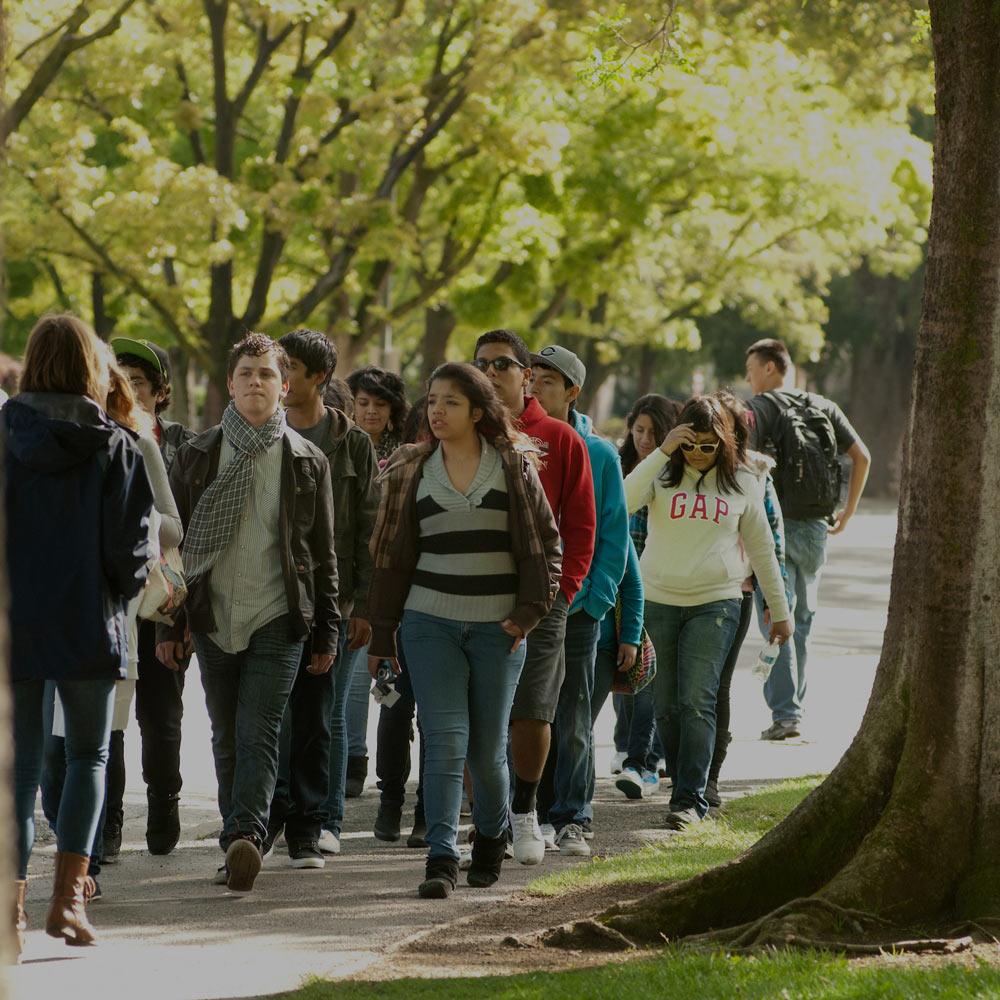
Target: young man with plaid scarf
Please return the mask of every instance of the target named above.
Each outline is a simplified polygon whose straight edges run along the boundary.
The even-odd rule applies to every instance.
[[[338,646],[339,619],[332,496],[328,461],[322,451],[288,427],[279,403],[288,389],[288,359],[282,347],[264,335],[250,334],[232,348],[227,371],[231,400],[220,423],[182,446],[169,476],[186,533],[182,551],[190,590],[181,621],[158,632],[157,657],[173,670],[184,653],[185,625],[195,646],[209,713],[223,827],[220,843],[227,857],[215,880],[235,892],[249,892],[262,865],[260,846],[266,835],[268,813],[277,775],[279,730],[306,641],[311,637],[310,673],[329,672]]]

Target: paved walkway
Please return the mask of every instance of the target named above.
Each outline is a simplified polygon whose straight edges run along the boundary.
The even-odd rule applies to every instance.
[[[293,871],[279,851],[268,861],[252,895],[239,898],[210,883],[221,856],[212,836],[218,828],[207,720],[195,669],[191,670],[185,701],[183,841],[171,856],[156,859],[144,851],[144,794],[140,775],[137,731],[129,730],[125,841],[120,863],[106,867],[101,879],[104,897],[90,908],[101,935],[100,947],[80,951],[66,947],[34,929],[29,931],[23,966],[11,972],[12,996],[35,999],[63,996],[101,1000],[195,1000],[199,998],[257,997],[297,987],[307,976],[342,977],[363,972],[401,942],[440,923],[472,915],[528,884],[543,871],[573,862],[550,853],[541,869],[507,863],[501,883],[492,891],[461,889],[447,902],[421,901],[414,895],[423,867],[423,852],[377,844],[370,832],[377,806],[375,790],[349,802],[343,854],[321,871]],[[775,745],[756,739],[770,719],[750,667],[762,642],[752,630],[733,682],[734,741],[724,773],[724,789],[734,795],[762,780],[829,771],[852,739],[867,700],[884,628],[895,520],[894,509],[874,503],[857,516],[845,537],[832,540],[813,637],[809,699],[802,739]],[[596,804],[597,851],[613,854],[639,845],[659,814],[656,801],[627,804],[607,780],[600,782]],[[28,910],[30,928],[38,928],[43,920],[52,867],[52,846],[39,846],[33,858]],[[607,709],[597,726],[599,774],[607,774],[612,719]],[[369,747],[374,748],[375,712],[371,714]]]

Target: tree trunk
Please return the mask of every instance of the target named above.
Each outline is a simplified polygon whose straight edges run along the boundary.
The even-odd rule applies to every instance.
[[[104,275],[99,272],[94,272],[91,277],[91,296],[94,330],[101,339],[108,340],[117,322],[116,318],[108,314],[106,310],[106,293]]]
[[[860,731],[831,776],[786,819],[737,861],[604,913],[597,920],[632,941],[655,942],[717,929],[702,940],[726,943],[737,950],[759,945],[787,946],[858,938],[895,940],[911,929],[994,916],[1000,907],[1000,781],[1000,674],[993,665],[1000,636],[1000,64],[1000,24],[994,0],[930,0],[932,35],[936,62],[937,112],[932,216],[922,316],[915,359],[911,427],[906,448],[888,623],[874,688]],[[592,924],[554,933],[549,941],[558,945],[580,940]]]
[[[651,392],[655,362],[655,350],[651,345],[645,344],[640,348],[636,395],[637,399]]]
[[[167,412],[169,418],[179,422],[186,426],[192,426],[192,417],[191,398],[189,381],[190,367],[190,361],[188,353],[181,347],[176,346],[168,349],[171,380],[171,397]]]
[[[434,369],[445,361],[448,341],[457,324],[457,317],[447,305],[425,309],[425,328],[422,346],[421,384],[426,383]]]

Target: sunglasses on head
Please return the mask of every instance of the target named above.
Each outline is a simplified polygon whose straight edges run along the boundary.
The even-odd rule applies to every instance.
[[[494,359],[489,359],[477,358],[472,362],[473,366],[483,373],[487,372],[491,365],[499,374],[514,366],[524,370],[527,367],[511,357],[506,356],[502,356]]]
[[[713,454],[719,447],[719,442],[711,443],[690,443],[686,442],[681,444],[681,449],[686,453],[691,453],[697,450],[704,454]]]

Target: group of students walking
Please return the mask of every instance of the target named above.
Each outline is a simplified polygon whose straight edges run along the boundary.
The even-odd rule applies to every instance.
[[[571,350],[554,344],[534,353],[509,329],[481,335],[471,362],[440,365],[409,412],[400,378],[373,365],[336,380],[336,349],[322,333],[296,329],[278,341],[252,333],[233,346],[227,366],[230,401],[219,424],[196,436],[159,416],[169,400],[168,357],[152,343],[121,338],[105,346],[79,318],[42,317],[29,338],[20,392],[0,410],[7,518],[19,930],[33,839],[36,792],[57,835],[56,872],[45,930],[78,946],[96,940],[86,912],[102,862],[120,850],[124,776],[120,744],[134,693],[148,798],[146,846],[159,855],[178,845],[182,692],[188,661],[195,652],[212,730],[224,859],[214,881],[247,893],[280,835],[295,868],[320,868],[338,849],[346,796],[363,785],[368,763],[364,741],[370,679],[382,700],[376,761],[382,800],[374,831],[381,841],[399,840],[415,717],[420,731],[419,787],[410,845],[428,847],[421,897],[446,898],[465,867],[471,887],[495,884],[505,857],[537,865],[547,849],[585,857],[593,834],[594,722],[613,688],[655,653],[654,681],[634,695],[615,695],[621,746],[618,788],[634,799],[657,790],[660,761],[672,785],[665,825],[675,830],[701,820],[718,801],[718,776],[729,740],[729,682],[756,600],[763,632],[783,649],[764,691],[775,719],[764,739],[797,735],[805,684],[805,655],[827,532],[841,530],[856,508],[867,475],[868,452],[834,403],[792,388],[788,351],[777,341],[761,341],[748,351],[749,407],[724,391],[678,404],[652,394],[634,404],[619,453],[576,407],[587,369]],[[166,577],[179,547],[187,596],[180,609],[139,617],[154,578]],[[852,459],[850,487],[838,521],[839,451]],[[463,796],[472,805],[471,849],[458,844]],[[778,468],[756,450],[766,444],[777,452]]]

